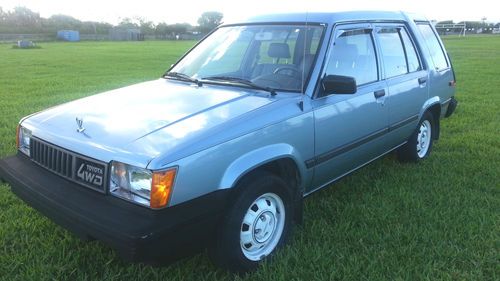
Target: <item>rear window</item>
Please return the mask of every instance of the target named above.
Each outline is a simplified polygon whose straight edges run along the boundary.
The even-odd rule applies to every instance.
[[[434,64],[436,70],[440,70],[445,69],[449,67],[444,51],[436,35],[429,24],[423,23],[419,23],[417,26],[423,37],[426,45],[429,51],[430,56]]]

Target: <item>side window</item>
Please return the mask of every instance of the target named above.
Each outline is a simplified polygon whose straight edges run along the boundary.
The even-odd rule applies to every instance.
[[[326,73],[328,75],[338,75],[354,77],[356,79],[357,85],[360,85],[376,81],[378,80],[377,62],[373,40],[371,33],[371,29],[359,29],[355,30],[339,30],[335,39],[331,54],[327,64]]]
[[[400,29],[401,38],[402,38],[406,53],[407,57],[408,68],[408,72],[413,72],[421,70],[421,66],[418,58],[416,50],[406,30],[404,29]]]
[[[378,37],[382,54],[386,78],[389,78],[397,76],[408,73],[407,65],[406,61],[405,52],[399,33],[399,28],[381,28],[378,32]]]
[[[434,32],[429,24],[418,23],[417,25],[421,33],[428,48],[430,56],[431,57],[435,67],[438,70],[445,69],[449,67],[446,57],[437,36]]]

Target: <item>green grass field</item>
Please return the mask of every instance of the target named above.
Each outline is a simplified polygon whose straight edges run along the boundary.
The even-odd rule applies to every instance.
[[[11,193],[9,185],[0,183],[0,280],[234,280],[385,280],[500,280],[500,36],[493,37],[446,38],[445,43],[453,59],[458,78],[457,97],[461,103],[455,114],[442,122],[441,140],[435,144],[431,158],[418,165],[398,163],[393,155],[385,157],[308,198],[305,202],[305,225],[296,228],[290,245],[281,250],[273,261],[266,263],[257,271],[244,277],[236,277],[213,267],[204,252],[164,268],[122,262],[113,250],[98,242],[83,242],[26,205]],[[140,42],[106,43],[83,42],[79,43],[43,43],[41,49],[15,50],[9,45],[0,45],[0,158],[15,153],[15,127],[21,117],[51,106],[121,86],[159,77],[163,71],[191,46],[194,42]]]

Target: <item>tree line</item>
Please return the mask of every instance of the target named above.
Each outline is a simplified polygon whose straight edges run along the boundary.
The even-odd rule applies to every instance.
[[[144,35],[153,35],[157,37],[169,37],[191,32],[196,32],[207,33],[223,22],[223,14],[219,12],[206,12],[201,15],[198,20],[198,26],[194,26],[188,23],[181,23],[169,24],[162,22],[156,24],[142,17],[128,18],[123,18],[117,26],[106,22],[88,21],[81,21],[71,16],[59,14],[53,15],[48,18],[41,17],[38,13],[31,10],[25,7],[16,7],[11,11],[4,11],[0,6],[0,34],[53,34],[60,30],[76,30],[83,34],[107,34],[111,28],[139,29]]]

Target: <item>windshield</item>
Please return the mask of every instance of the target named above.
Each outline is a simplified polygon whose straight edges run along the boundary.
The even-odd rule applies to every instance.
[[[302,92],[309,74],[319,47],[323,31],[323,26],[287,25],[251,25],[247,26],[233,26],[221,27],[198,45],[169,71],[183,74],[195,79],[217,82],[221,82],[221,77],[243,79],[261,87],[285,91],[293,91]]]

